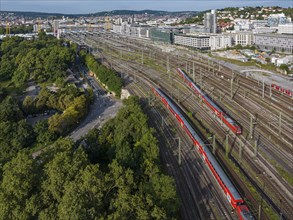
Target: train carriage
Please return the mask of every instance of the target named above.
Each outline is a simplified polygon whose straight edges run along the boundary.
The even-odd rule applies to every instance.
[[[293,94],[291,90],[282,88],[282,87],[275,84],[271,84],[271,87],[276,90],[290,97],[292,97]]]
[[[173,112],[177,120],[181,125],[187,133],[202,156],[204,161],[215,178],[223,191],[232,207],[237,209],[238,214],[240,219],[245,219],[249,220],[253,219],[253,218],[248,209],[247,206],[243,205],[244,202],[240,195],[229,179],[224,171],[213,155],[208,148],[204,143],[185,118],[179,109],[160,89],[156,88],[152,88],[153,92],[161,99],[166,106],[169,106],[169,110]]]
[[[240,126],[232,119],[228,116],[203,92],[199,87],[195,85],[187,75],[179,68],[177,68],[177,71],[179,74],[184,80],[184,82],[188,82],[187,85],[203,100],[207,107],[208,107],[214,112],[217,117],[221,120],[236,134],[241,134],[242,132],[242,130]]]

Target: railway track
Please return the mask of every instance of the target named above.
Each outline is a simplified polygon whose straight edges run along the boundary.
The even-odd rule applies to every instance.
[[[178,89],[178,91],[179,91],[179,90]]]
[[[210,175],[199,173],[199,170],[206,169],[203,164],[198,161],[198,157],[191,148],[186,146],[192,146],[192,142],[187,138],[185,133],[179,130],[177,122],[169,118],[168,114],[161,108],[152,108],[150,113],[152,125],[157,128],[157,131],[162,131],[157,139],[161,140],[163,136],[165,141],[161,146],[161,152],[163,152],[164,161],[166,161],[167,167],[171,172],[173,176],[177,175],[178,185],[179,183],[178,190],[183,199],[190,194],[193,197],[188,199],[188,203],[182,206],[182,216],[186,219],[198,219],[199,216],[203,219],[237,219],[234,214],[227,210],[227,206],[230,207],[228,202],[225,207],[222,201],[217,197],[223,198],[223,194],[217,190],[218,187],[212,187],[210,184]],[[177,146],[174,137],[174,133],[169,129],[173,127],[177,127],[181,137],[185,137],[182,146],[182,165],[178,167],[178,159],[177,161],[178,153],[175,149],[169,146]],[[200,209],[207,207],[206,213],[210,215],[205,214],[197,216],[193,213],[194,207],[196,207],[200,205]],[[135,89],[129,89],[132,93],[141,97],[146,97],[146,92],[141,92],[140,87]],[[216,214],[212,213],[216,206],[217,208]],[[164,123],[161,123],[161,117],[165,118]],[[182,186],[182,180],[186,184]],[[199,198],[194,200],[193,202],[194,198]],[[219,216],[221,212],[221,218]],[[207,173],[210,172],[206,170]]]
[[[253,163],[252,164],[256,161],[254,161],[250,158],[253,158],[249,155],[247,155],[247,159],[245,156],[245,160],[250,161],[249,163]],[[258,169],[258,173],[262,173],[264,171],[262,170]],[[152,74],[148,74],[149,78]],[[129,63],[128,67],[132,66],[130,64]],[[136,67],[136,69],[141,69],[138,67]],[[190,105],[194,105],[192,103],[194,102],[190,103]],[[277,193],[280,194],[279,190]],[[273,200],[269,199],[267,199],[271,201]],[[158,77],[157,77],[155,78],[160,78]],[[231,145],[233,144],[231,143],[230,143]],[[257,167],[256,164],[255,167]],[[175,92],[174,94],[176,94]],[[206,118],[205,120],[207,120]]]

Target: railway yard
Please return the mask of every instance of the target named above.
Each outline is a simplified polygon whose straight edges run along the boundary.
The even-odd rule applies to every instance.
[[[231,206],[229,199],[211,170],[206,164],[202,154],[197,151],[193,141],[173,114],[169,114],[169,105],[164,104],[151,92],[151,87],[157,87],[161,89],[183,110],[185,117],[204,143],[204,147],[210,150],[225,172],[243,199],[255,219],[291,219],[293,215],[292,174],[293,152],[293,97],[287,93],[277,90],[273,86],[256,80],[243,73],[232,70],[203,56],[198,52],[179,49],[169,52],[164,52],[151,42],[123,37],[109,33],[94,32],[76,33],[66,33],[65,38],[86,48],[104,64],[116,70],[124,80],[125,88],[132,94],[141,97],[144,108],[150,119],[151,125],[155,128],[160,145],[161,158],[166,171],[175,178],[178,193],[181,199],[181,213],[182,219],[237,219],[241,218],[236,209]],[[241,128],[241,134],[236,134],[223,121],[223,115],[217,115],[205,102],[186,82],[178,72],[178,68],[182,69],[192,82],[204,92],[210,101],[214,103]]]

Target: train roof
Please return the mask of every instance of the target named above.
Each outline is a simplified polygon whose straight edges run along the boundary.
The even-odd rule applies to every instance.
[[[236,122],[227,115],[225,113],[225,116],[224,116],[227,121],[231,124],[233,125],[237,125]]]
[[[222,110],[209,98],[206,94],[204,94],[204,98],[216,109],[217,109],[218,112],[222,112],[222,114],[224,114]]]
[[[204,95],[202,91],[199,87],[195,85],[193,81],[188,77],[190,76],[187,76],[187,74],[179,68],[178,69],[185,77],[192,85],[201,95]]]
[[[241,205],[237,208],[239,208],[239,214],[241,215],[242,219],[247,220],[254,220],[254,218],[246,205]]]
[[[224,172],[222,168],[217,161],[208,148],[209,147],[204,146],[204,151],[205,151],[208,158],[211,163],[218,174],[222,181],[229,190],[235,200],[239,200],[242,199],[240,195],[230,180],[227,176],[225,172]]]
[[[194,83],[179,67],[178,69],[185,77],[190,83],[191,81],[192,86],[202,95],[203,95],[206,100],[219,112],[222,112],[223,116],[225,116],[226,120],[231,124],[235,124],[234,120],[232,119],[223,112],[222,109],[219,108],[205,93],[196,85]]]
[[[171,101],[160,89],[156,88],[155,88],[158,93],[167,100],[172,109],[176,112],[177,116],[178,114],[192,135],[199,143],[203,148],[209,160],[218,174],[222,181],[226,186],[229,190],[235,200],[243,199],[241,197],[221,167],[208,148],[207,148],[202,140],[194,130],[185,118],[181,113],[178,107],[171,102]]]

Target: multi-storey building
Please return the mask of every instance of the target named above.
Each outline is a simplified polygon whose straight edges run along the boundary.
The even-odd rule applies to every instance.
[[[245,46],[252,45],[253,43],[253,33],[250,31],[238,31],[240,32],[231,33],[232,39],[232,44],[234,45],[238,45]]]
[[[113,25],[113,32],[116,33],[129,36],[143,38],[149,38],[149,31],[150,27],[149,26],[145,26],[134,24],[129,24],[126,22],[125,22],[121,24],[123,25]]]
[[[152,28],[154,29],[150,29],[150,37],[152,41],[159,41],[165,43],[172,44],[173,42],[173,30],[169,29],[162,29]]]
[[[215,35],[211,35],[209,41],[210,50],[215,50],[227,48],[232,46],[232,39],[230,35],[226,34],[219,34]]]
[[[278,26],[278,33],[281,34],[293,34],[293,23],[288,23],[290,24],[283,24]]]
[[[211,10],[210,14],[209,12],[204,14],[204,25],[206,29],[207,29],[209,33],[217,33],[217,15],[216,10]]]
[[[293,35],[277,34],[255,34],[254,37],[254,44],[259,48],[262,50],[274,50],[278,52],[283,52],[291,54],[293,53]]]
[[[276,27],[280,24],[285,24],[289,22],[289,21],[286,16],[282,13],[280,14],[273,14],[269,15],[267,20],[268,26],[272,27]]]
[[[209,42],[210,38],[210,36],[206,35],[190,35],[174,34],[174,44],[181,45],[189,47],[191,47],[202,50],[209,50],[210,48]]]

